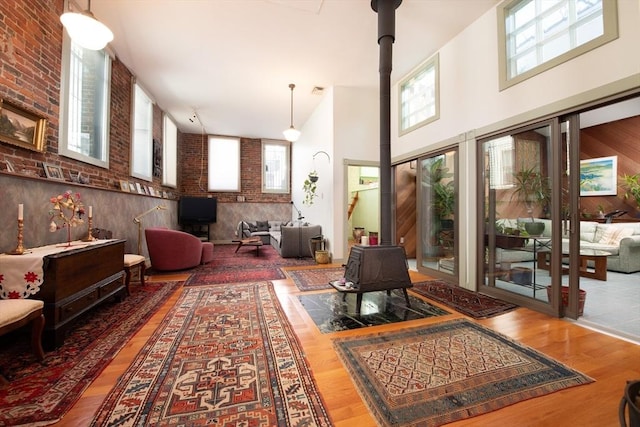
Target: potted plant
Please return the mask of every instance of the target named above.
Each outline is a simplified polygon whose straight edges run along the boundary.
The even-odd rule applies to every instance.
[[[305,180],[303,186],[303,190],[305,194],[304,201],[303,199],[303,204],[309,206],[313,204],[313,199],[318,196],[316,195],[318,176],[316,170],[310,172],[308,176]]]
[[[636,210],[640,211],[640,172],[632,175],[625,174],[619,177],[619,179],[621,182],[619,185],[625,192],[623,196],[625,200],[631,198],[635,200],[636,206]]]
[[[535,222],[534,213],[534,208],[538,206],[545,210],[547,206],[550,195],[550,190],[547,178],[540,172],[538,167],[535,165],[529,168],[524,168],[514,174],[514,190],[512,194],[512,199],[514,198],[523,203],[531,220],[531,223],[525,223],[525,229],[531,235],[541,235],[544,230],[544,223],[540,222]]]

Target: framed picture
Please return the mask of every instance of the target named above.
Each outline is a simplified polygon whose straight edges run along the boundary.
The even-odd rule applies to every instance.
[[[3,99],[0,99],[0,123],[4,123],[0,128],[0,141],[35,151],[44,152],[44,142],[47,124],[47,120],[10,103]]]
[[[63,172],[61,167],[57,165],[48,164],[43,162],[43,166],[45,173],[45,174],[48,179],[61,180],[65,180],[64,177]]]
[[[617,195],[617,156],[605,157],[581,160],[580,163],[580,196],[592,196]]]
[[[6,169],[8,171],[6,172],[15,173],[15,169],[13,165],[9,160],[5,160],[6,165]]]
[[[137,191],[138,194],[145,194],[143,186],[140,183],[136,182],[135,184]]]
[[[135,193],[137,190],[135,184],[132,182],[127,183],[129,184],[129,188],[131,193]]]
[[[80,172],[75,173],[70,170],[69,173],[70,178],[72,182],[79,183],[80,183],[80,179],[79,178]]]
[[[124,180],[119,180],[120,188],[121,191],[128,192],[130,191],[129,185],[128,181]]]

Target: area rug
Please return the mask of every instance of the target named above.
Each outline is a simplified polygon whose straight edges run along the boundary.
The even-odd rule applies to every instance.
[[[466,319],[459,319],[432,325],[362,336],[334,339],[335,347],[369,409],[381,426],[436,426],[490,412],[511,404],[571,387],[590,383],[594,380],[509,338]]]
[[[517,305],[510,303],[456,286],[447,283],[439,280],[428,281],[415,283],[411,291],[415,292],[427,298],[434,300],[458,311],[475,319],[481,319],[496,316],[512,310],[518,307]]]
[[[46,353],[42,364],[36,361],[30,350],[29,334],[7,334],[0,341],[0,369],[10,382],[10,386],[0,389],[0,426],[35,425],[44,425],[56,422],[69,410],[88,386],[103,370],[132,336],[144,325],[182,282],[147,282],[144,287],[132,284],[131,295],[119,303],[114,300],[105,302],[76,320],[63,344],[54,350]]]
[[[286,267],[282,269],[293,281],[300,291],[308,291],[326,289],[330,289],[329,281],[337,280],[344,277],[345,269],[344,267],[330,267],[307,269],[294,268],[290,267]]]
[[[185,288],[178,302],[169,313],[113,389],[94,418],[93,426],[113,425],[126,426],[144,425],[235,426],[330,426],[330,421],[305,361],[301,347],[279,303],[272,283],[262,282]]]
[[[237,244],[231,245],[216,245],[214,249],[214,260],[209,263],[190,270],[191,276],[187,281],[185,286],[209,284],[219,284],[241,282],[262,281],[286,279],[286,275],[278,267],[287,266],[295,266],[314,265],[315,261],[311,258],[282,258],[271,245],[265,245],[261,247],[257,257],[255,247],[241,247],[236,254]]]

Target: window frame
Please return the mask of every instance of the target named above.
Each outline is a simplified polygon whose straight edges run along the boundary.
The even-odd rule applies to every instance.
[[[439,61],[439,54],[437,53],[424,61],[398,83],[398,128],[400,137],[416,129],[440,119],[440,102]],[[434,71],[434,97],[433,101],[434,109],[434,114],[426,117],[422,120],[406,128],[403,128],[404,119],[403,100],[403,92],[405,87],[420,74],[427,71],[432,68]],[[413,114],[416,112],[410,112]]]
[[[569,50],[546,61],[541,63],[526,71],[513,77],[509,77],[509,61],[507,45],[507,30],[506,21],[509,11],[516,9],[522,3],[538,0],[508,0],[496,7],[497,13],[498,47],[499,89],[501,91],[562,64],[618,38],[619,34],[618,23],[617,0],[602,0],[602,14],[603,34],[587,42],[569,49]],[[536,21],[542,18],[540,16],[536,16]],[[565,0],[570,2],[575,0]]]
[[[109,168],[110,133],[109,119],[110,115],[111,93],[111,65],[112,59],[110,54],[106,50],[96,51],[91,51],[83,48],[78,45],[77,48],[87,51],[103,55],[104,62],[103,67],[103,71],[105,78],[102,87],[102,109],[103,113],[100,119],[100,130],[98,136],[101,140],[100,158],[84,154],[69,148],[70,134],[69,126],[71,105],[70,104],[70,89],[72,73],[71,66],[73,43],[65,29],[63,38],[60,95],[61,104],[60,107],[60,118],[58,148],[58,154],[70,158],[107,169]],[[82,105],[78,108],[82,109]]]
[[[261,172],[262,186],[261,184],[262,193],[271,194],[289,194],[291,187],[291,176],[290,172],[291,168],[291,142],[282,140],[275,140],[263,139],[261,142]],[[285,146],[285,169],[282,173],[285,178],[285,188],[267,188],[267,168],[265,151],[268,146]]]
[[[166,112],[163,116],[163,158],[162,185],[173,188],[177,188],[177,151],[178,129],[176,124],[170,116]]]
[[[132,104],[131,121],[132,125],[130,159],[130,176],[150,182],[153,182],[153,109],[154,101],[142,85],[134,81],[132,85]],[[143,118],[144,123],[139,123],[138,112],[138,108],[146,110],[147,116]],[[147,132],[142,140],[138,135],[138,127],[144,125],[144,130]],[[143,169],[136,170],[138,160],[145,163]],[[140,99],[146,104],[139,104]]]
[[[207,157],[208,161],[207,170],[208,173],[207,186],[209,192],[241,192],[241,140],[237,137],[226,137],[209,135],[208,140],[208,153]],[[223,141],[227,142],[232,141],[236,144],[230,149],[235,150],[236,161],[234,162],[234,158],[229,158],[233,153],[226,151],[219,162],[213,157],[217,152],[213,146],[214,141]],[[226,179],[229,177],[224,176],[224,182],[235,182],[235,186],[223,187],[216,187],[217,183],[213,181],[218,177],[222,177],[215,168],[219,165],[222,172],[232,172],[231,179]],[[231,164],[235,162],[235,169]],[[230,171],[229,169],[230,164],[232,167]]]

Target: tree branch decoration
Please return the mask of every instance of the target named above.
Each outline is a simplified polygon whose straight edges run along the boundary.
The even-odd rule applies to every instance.
[[[71,228],[83,223],[82,215],[85,213],[84,206],[80,200],[80,194],[67,191],[60,195],[51,197],[50,201],[52,204],[51,210],[49,211],[50,219],[49,231],[54,232],[61,229],[67,228],[67,246],[71,246]]]

